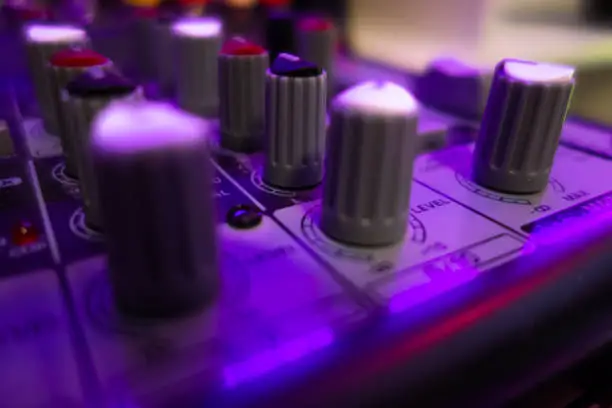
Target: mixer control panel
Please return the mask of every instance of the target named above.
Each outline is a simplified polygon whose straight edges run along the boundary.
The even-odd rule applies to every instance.
[[[335,67],[336,29],[331,22],[309,18],[298,23],[288,10],[278,9],[268,21],[269,50],[247,37],[223,38],[223,21],[211,16],[139,21],[132,39],[147,25],[166,41],[156,52],[174,52],[174,70],[159,65],[167,54],[151,55],[146,75],[129,75],[113,58],[98,54],[88,33],[76,27],[45,25],[29,26],[26,47],[38,113],[20,119],[21,135],[28,154],[0,159],[0,275],[11,294],[0,298],[0,357],[9,342],[2,325],[40,352],[49,341],[52,357],[36,359],[28,346],[14,346],[14,355],[38,361],[11,386],[0,385],[2,399],[45,379],[46,370],[62,373],[38,395],[22,396],[24,404],[80,404],[92,397],[109,403],[157,406],[192,393],[229,393],[342,341],[397,314],[415,313],[443,295],[472,283],[501,266],[587,232],[611,206],[612,179],[592,176],[612,174],[612,151],[589,128],[565,119],[575,84],[573,67],[507,59],[499,62],[485,93],[480,74],[449,63],[437,66],[414,92],[397,83],[370,77],[339,92],[334,85],[342,82],[343,72]],[[431,97],[448,78],[460,93],[470,92],[468,104]],[[21,320],[6,311],[17,307],[25,313]],[[452,116],[462,106],[470,120]]]

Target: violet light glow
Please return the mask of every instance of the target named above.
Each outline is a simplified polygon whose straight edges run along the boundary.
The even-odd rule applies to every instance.
[[[77,27],[66,25],[31,25],[26,28],[25,34],[29,42],[44,43],[52,43],[65,42],[67,43],[85,40],[88,34],[82,29]]]
[[[355,86],[348,89],[336,97],[335,104],[347,108],[366,113],[378,114],[391,116],[416,114],[418,110],[418,104],[415,98],[404,88],[392,82],[381,82],[369,81]]]
[[[232,388],[253,379],[272,371],[291,362],[296,361],[307,355],[324,348],[332,344],[335,337],[333,330],[329,328],[325,328],[314,332],[303,337],[280,344],[278,347],[264,351],[243,362],[228,366],[224,368],[223,373],[224,380],[226,388]]]
[[[172,26],[172,30],[175,35],[187,37],[201,38],[216,37],[222,34],[222,25],[219,19],[205,17],[203,18],[190,18],[179,20]]]
[[[164,103],[144,101],[120,101],[113,103],[99,114],[93,124],[92,143],[96,149],[116,153],[136,153],[171,148],[193,146],[207,140],[208,130],[207,122]]]

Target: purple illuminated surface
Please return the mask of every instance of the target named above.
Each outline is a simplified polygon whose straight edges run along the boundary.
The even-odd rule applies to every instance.
[[[332,344],[335,336],[333,330],[329,329],[322,329],[304,337],[281,344],[277,347],[258,354],[243,362],[225,367],[223,370],[224,383],[226,387],[232,388],[242,383],[258,377],[284,365],[297,360],[313,352]]]

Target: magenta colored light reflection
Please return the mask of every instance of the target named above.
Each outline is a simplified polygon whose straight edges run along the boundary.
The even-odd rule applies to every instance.
[[[277,348],[266,350],[245,361],[225,367],[223,371],[224,382],[226,387],[231,388],[265,374],[290,362],[295,361],[315,351],[323,348],[333,343],[335,335],[331,329],[327,328],[315,332],[303,337],[280,344]]]

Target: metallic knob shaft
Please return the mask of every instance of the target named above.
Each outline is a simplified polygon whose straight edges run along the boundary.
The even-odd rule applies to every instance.
[[[62,49],[73,46],[87,47],[89,42],[87,34],[83,29],[71,26],[61,25],[47,25],[34,24],[26,26],[24,34],[28,66],[45,129],[49,134],[58,135],[60,129],[57,117],[57,110],[54,105],[55,100],[48,60],[52,54]]]
[[[53,105],[56,110],[56,114],[58,123],[59,134],[65,158],[65,168],[68,175],[75,178],[77,177],[77,166],[71,139],[74,135],[67,127],[67,123],[71,123],[67,115],[65,104],[62,100],[62,94],[66,85],[75,77],[87,70],[93,67],[111,67],[111,61],[107,58],[89,49],[77,48],[67,48],[54,53],[49,60],[49,64],[51,68],[51,85],[54,91],[53,96],[54,101]]]
[[[570,67],[535,63],[525,61],[508,60],[500,62],[496,69],[475,149],[473,163],[473,176],[475,181],[485,187],[500,191],[517,194],[538,192],[546,188],[574,85],[574,69]]]
[[[268,184],[288,189],[296,189],[316,186],[323,178],[323,160],[325,136],[327,85],[325,72],[315,65],[288,54],[280,54],[267,72],[266,89],[266,126],[265,147],[266,159],[263,171],[263,179]]]
[[[68,133],[66,138],[69,140],[77,167],[78,176],[83,202],[86,223],[91,227],[98,230],[103,229],[97,185],[92,162],[92,156],[90,146],[91,129],[92,123],[99,112],[113,101],[120,99],[137,99],[141,97],[142,92],[135,84],[119,74],[110,70],[101,68],[99,69],[93,68],[77,76],[66,85],[66,91],[64,97]]]
[[[218,110],[218,56],[222,43],[222,26],[220,20],[212,18],[190,18],[177,21],[172,27],[173,35],[173,46],[175,50],[177,98],[180,107],[187,111],[200,116],[211,116],[216,114]]]
[[[334,60],[337,49],[337,31],[332,22],[326,19],[314,18],[307,18],[300,21],[298,25],[297,40],[297,52],[300,57],[312,62],[325,70],[327,74],[328,88],[331,93],[333,89]]]
[[[265,90],[266,74],[269,64],[269,58],[266,50],[241,38],[236,37],[226,42],[219,56],[219,114],[221,134],[221,147],[235,151],[248,152],[261,148],[265,121]]]
[[[414,97],[401,87],[391,83],[378,83],[370,82],[350,88],[335,98],[332,104],[330,129],[327,139],[324,188],[320,224],[321,230],[331,238],[345,243],[368,246],[388,245],[402,240],[407,230],[414,155],[419,147],[417,128],[418,106]]]
[[[214,299],[219,287],[217,260],[216,227],[213,191],[213,171],[210,159],[207,123],[162,103],[142,102],[118,102],[110,106],[98,116],[93,126],[92,147],[108,246],[110,277],[116,303],[121,311],[134,315],[152,317],[169,317],[190,313]]]

